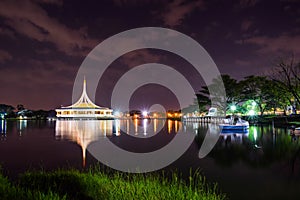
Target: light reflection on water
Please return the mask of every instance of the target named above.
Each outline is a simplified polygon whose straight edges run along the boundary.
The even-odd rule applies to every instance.
[[[195,141],[184,156],[174,163],[175,167],[181,170],[201,168],[208,179],[219,183],[221,189],[229,194],[232,199],[257,199],[266,190],[273,188],[280,188],[264,193],[269,197],[275,197],[288,199],[288,197],[299,197],[300,175],[300,141],[298,137],[291,137],[287,128],[277,128],[273,131],[272,126],[250,126],[248,134],[240,134],[232,133],[220,134],[219,141],[205,159],[198,159],[197,154],[207,132],[211,134],[217,134],[219,130],[218,125],[203,123],[184,123],[168,120],[156,120],[151,121],[141,120],[133,120],[131,124],[130,120],[86,120],[70,121],[59,120],[52,122],[43,122],[26,120],[14,121],[0,120],[0,152],[6,152],[1,155],[0,163],[4,169],[8,169],[16,173],[22,171],[28,170],[31,165],[40,166],[40,160],[44,160],[44,166],[53,169],[59,168],[69,161],[72,167],[79,167],[95,163],[91,156],[86,154],[86,148],[93,141],[101,139],[110,139],[122,148],[132,147],[138,146],[147,150],[152,149],[148,147],[160,148],[172,139],[176,131],[182,130],[184,132],[191,130],[195,135]],[[132,136],[138,137],[138,140],[132,140]],[[74,143],[80,145],[80,149]],[[138,152],[144,152],[138,148]],[[290,190],[287,195],[286,190]]]
[[[4,140],[2,141],[6,140],[6,132],[7,128],[6,121],[4,120],[0,120],[0,126],[1,140]]]
[[[57,140],[69,140],[77,143],[82,148],[82,153],[83,167],[86,163],[86,151],[89,144],[100,139],[107,139],[113,136],[120,136],[121,133],[141,138],[148,138],[155,135],[166,125],[167,134],[177,133],[180,129],[184,131],[188,130],[192,130],[196,137],[204,138],[206,133],[211,134],[220,134],[220,139],[217,145],[223,143],[227,145],[229,144],[236,144],[245,145],[243,141],[252,141],[252,145],[257,148],[261,148],[261,142],[258,135],[259,127],[250,127],[249,132],[243,133],[220,133],[219,125],[215,124],[187,123],[182,123],[177,121],[167,120],[153,120],[143,119],[141,120],[135,119],[133,120],[57,120],[55,127],[55,135]],[[200,139],[197,143],[201,143],[204,141]],[[260,130],[260,134],[264,131]],[[162,133],[166,135],[166,132]]]
[[[91,142],[101,139],[107,139],[111,138],[124,148],[124,143],[128,143],[125,149],[129,146],[136,146],[137,143],[143,142],[139,147],[143,148],[145,144],[149,146],[161,143],[153,148],[161,147],[170,141],[175,133],[180,130],[184,132],[188,130],[195,134],[195,143],[200,147],[206,134],[219,134],[219,128],[217,124],[197,123],[183,123],[179,121],[163,120],[153,119],[155,120],[65,120],[59,120],[53,122],[55,133],[55,139],[59,141],[64,140],[75,142],[81,147],[82,153],[83,166],[85,166],[86,158],[86,149]],[[294,155],[300,143],[297,137],[292,138],[287,129],[277,128],[274,131],[271,126],[250,126],[249,132],[245,134],[233,133],[228,133],[220,134],[220,138],[213,150],[208,156],[218,160],[219,158],[214,156],[221,152],[232,151],[228,147],[235,144],[235,149],[242,153],[243,160],[247,161],[249,155],[252,151],[251,148],[262,149],[265,160],[259,161],[264,164],[267,162],[274,162],[277,160],[285,159]],[[34,121],[21,120],[12,122],[13,121],[0,120],[0,125],[1,141],[6,142],[13,132],[20,138],[29,136],[37,128]],[[159,133],[161,134],[156,139],[149,142],[140,140],[132,141],[130,137],[117,139],[121,134],[135,137],[143,139],[150,138]],[[234,162],[235,158],[229,161]],[[143,151],[138,148],[138,152]]]
[[[153,119],[155,120],[142,119],[142,120],[135,119],[133,120],[57,120],[55,127],[55,136],[57,140],[69,140],[75,142],[82,148],[82,153],[83,167],[86,163],[86,151],[89,144],[100,139],[109,139],[106,137],[116,136],[120,136],[122,130],[125,134],[132,135],[135,137],[147,138],[156,135],[163,127],[166,121],[162,120]],[[183,125],[177,121],[174,122],[168,119],[168,133],[170,134],[173,128],[177,132]],[[24,128],[24,124],[20,122],[18,125],[18,130],[22,130]]]
[[[113,121],[109,120],[104,121],[92,120],[57,120],[56,123],[55,129],[55,133],[56,139],[65,139],[70,140],[75,142],[80,146],[82,150],[82,154],[83,166],[85,166],[86,158],[86,150],[88,145],[92,142],[104,137],[113,135],[114,134],[118,135],[117,131],[118,130],[113,128]]]

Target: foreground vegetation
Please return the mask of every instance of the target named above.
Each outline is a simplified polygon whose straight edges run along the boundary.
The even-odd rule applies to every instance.
[[[218,194],[216,185],[211,185],[207,184],[202,176],[197,173],[189,177],[189,181],[185,181],[179,177],[177,173],[173,173],[170,177],[167,178],[163,175],[153,174],[127,174],[117,173],[109,174],[97,171],[81,172],[77,170],[59,170],[52,172],[28,172],[20,175],[18,180],[13,183],[6,178],[0,175],[0,199],[198,199],[211,200],[225,199],[225,195]]]

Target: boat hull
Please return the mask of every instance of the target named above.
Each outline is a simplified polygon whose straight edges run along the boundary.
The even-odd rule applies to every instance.
[[[221,133],[248,133],[249,125],[232,125],[224,124],[220,124],[219,126],[221,130]]]

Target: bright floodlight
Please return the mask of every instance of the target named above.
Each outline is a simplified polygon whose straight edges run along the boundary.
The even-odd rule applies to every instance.
[[[249,113],[250,116],[254,116],[255,115],[255,111],[254,110],[250,110]]]
[[[233,111],[237,110],[236,109],[236,106],[234,105],[233,105],[229,108]]]
[[[145,118],[148,114],[148,112],[147,111],[143,111],[142,113]]]
[[[252,106],[256,106],[256,102],[254,100],[252,103]]]

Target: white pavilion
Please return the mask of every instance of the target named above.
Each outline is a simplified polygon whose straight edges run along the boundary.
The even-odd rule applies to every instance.
[[[86,87],[86,80],[84,79],[83,85],[83,89],[82,94],[78,101],[72,105],[66,107],[62,107],[58,109],[56,109],[56,114],[57,118],[61,118],[66,119],[70,118],[71,119],[114,119],[113,110],[105,107],[101,107],[93,103],[89,98],[87,94]]]

